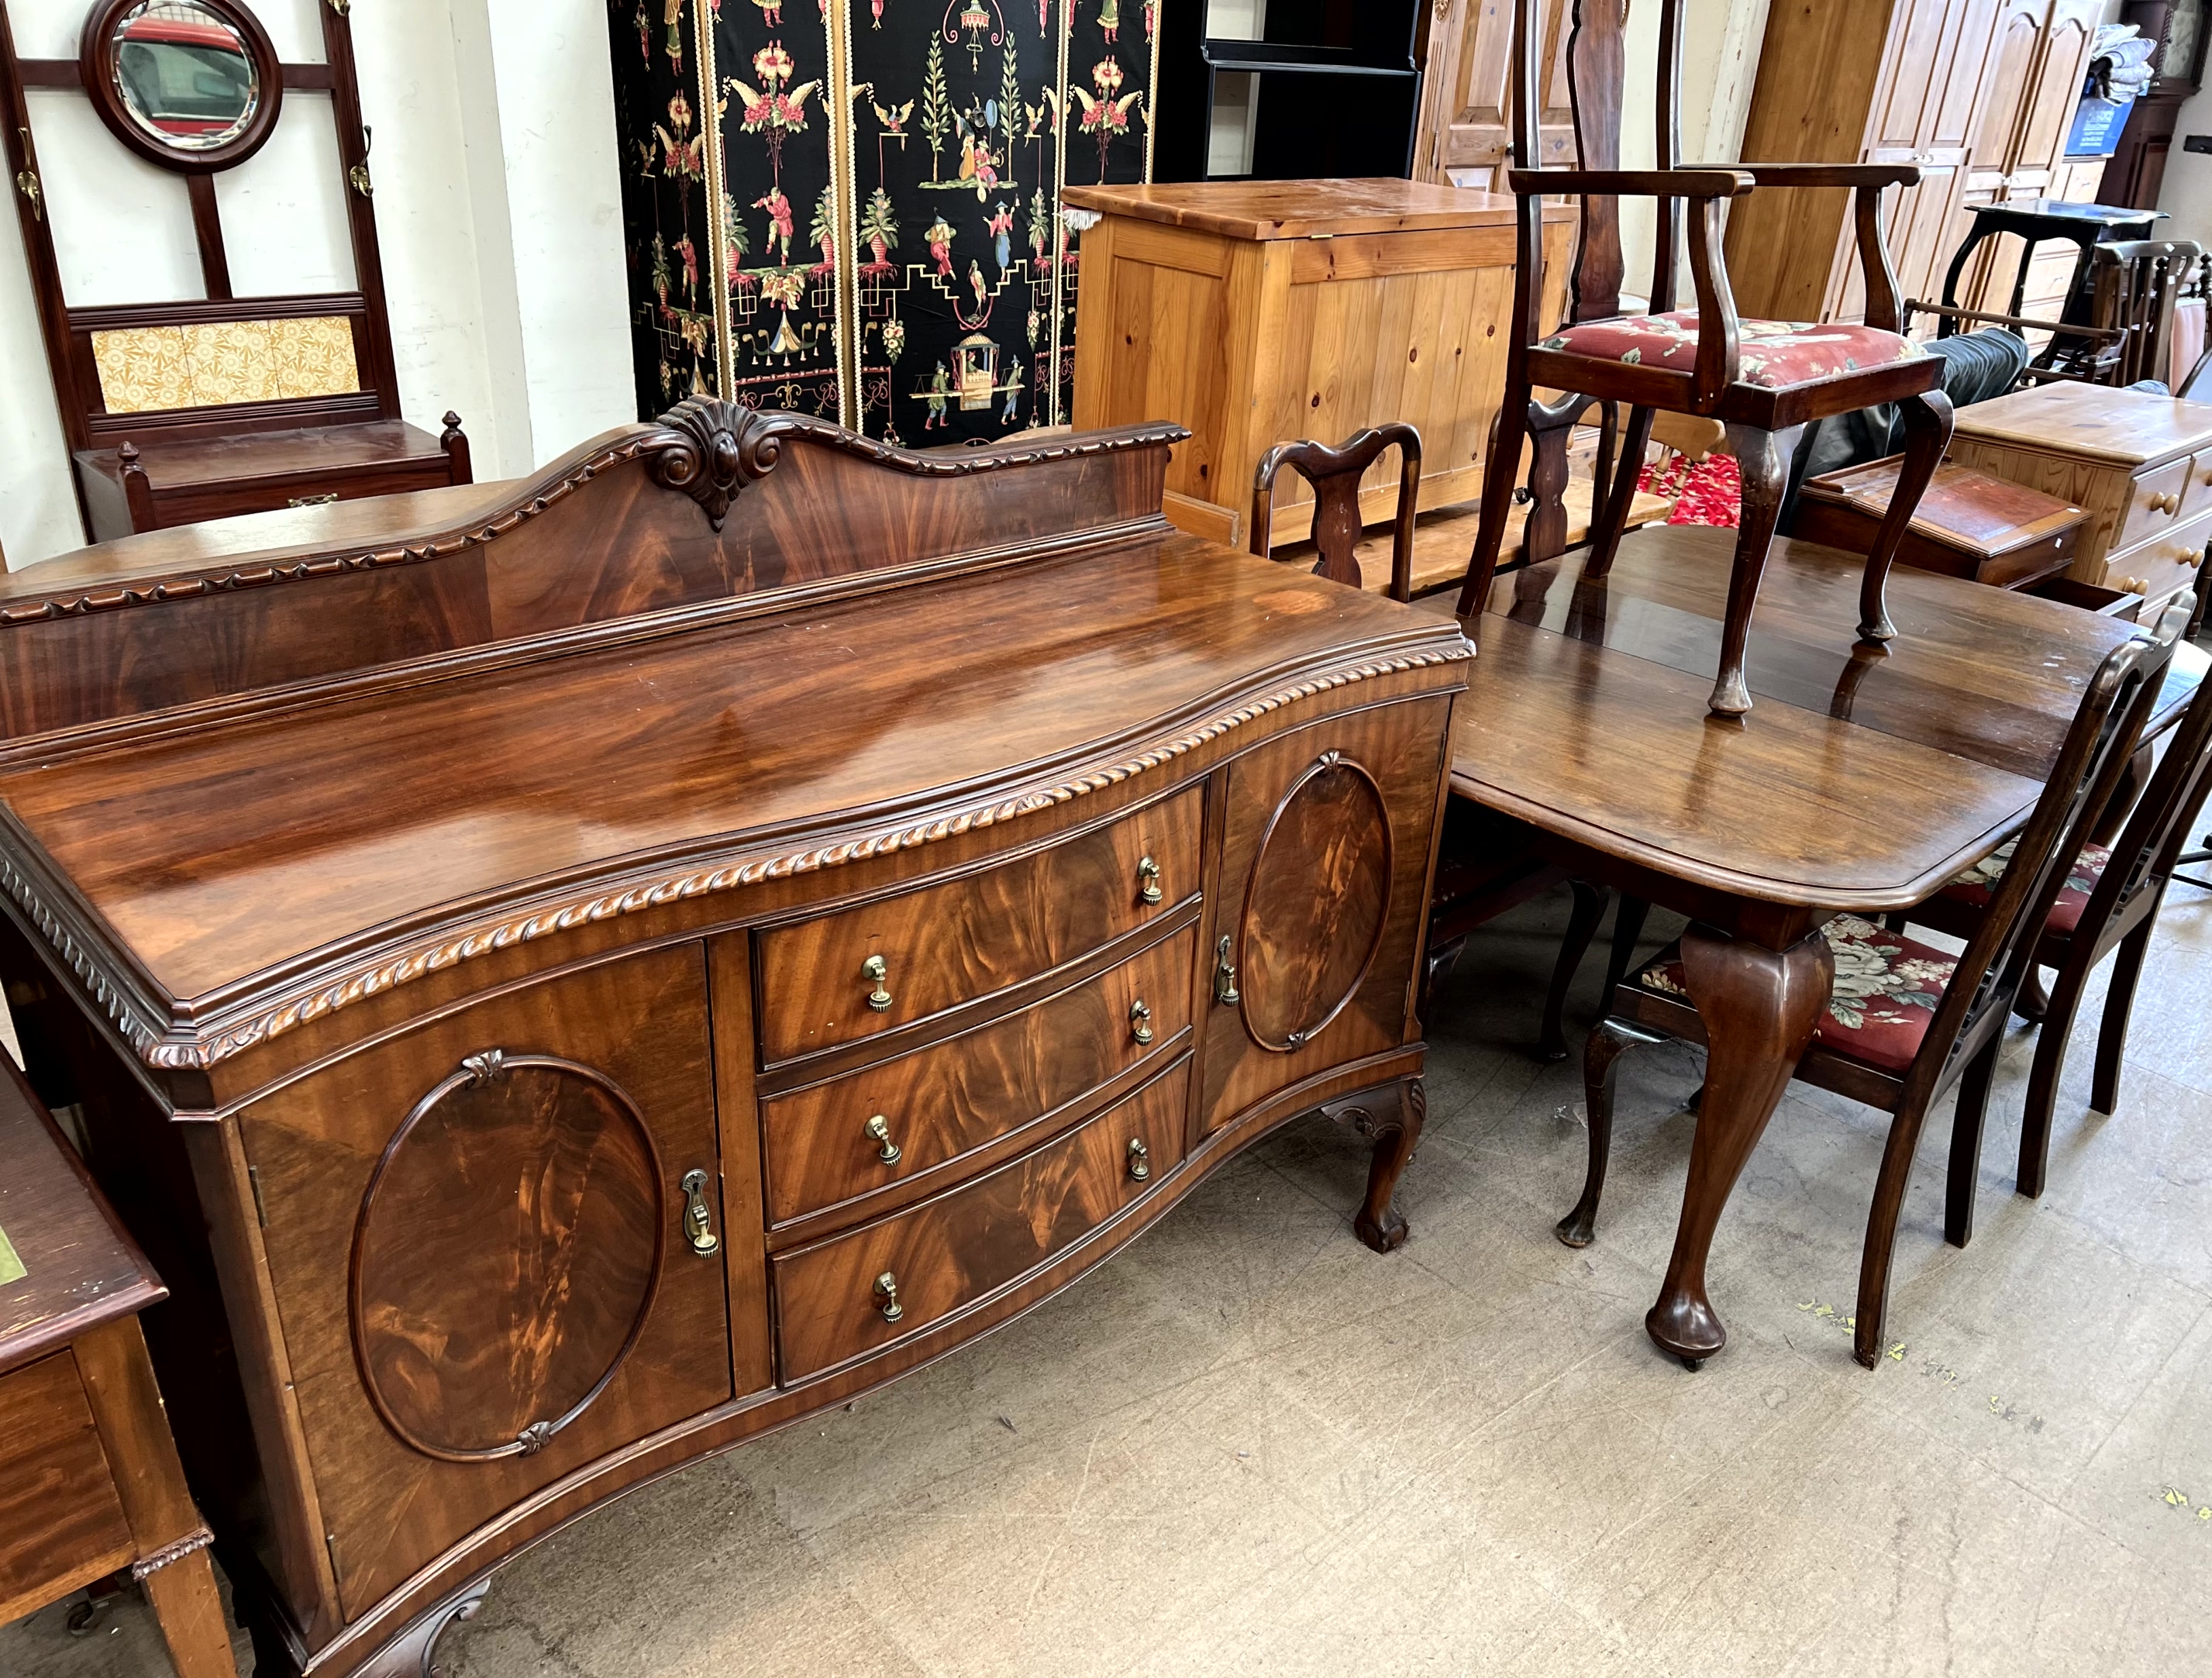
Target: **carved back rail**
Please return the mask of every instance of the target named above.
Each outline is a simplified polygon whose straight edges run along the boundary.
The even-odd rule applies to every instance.
[[[1138,427],[932,455],[870,441],[826,422],[695,398],[648,425],[608,433],[524,481],[421,493],[133,537],[0,579],[0,755],[16,743],[70,733],[90,745],[119,725],[189,707],[198,715],[283,701],[331,684],[415,679],[481,663],[857,592],[1158,530],[1170,446],[1190,434],[1170,424]]]

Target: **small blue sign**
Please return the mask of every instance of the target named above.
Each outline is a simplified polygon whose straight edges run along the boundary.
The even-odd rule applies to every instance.
[[[2134,98],[2113,102],[2086,93],[2079,104],[2069,131],[2064,154],[2067,158],[2111,157],[2117,150]]]

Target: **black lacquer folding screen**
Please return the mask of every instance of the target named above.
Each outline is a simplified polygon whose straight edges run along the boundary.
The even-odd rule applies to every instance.
[[[696,392],[834,417],[871,435],[917,446],[983,438],[1064,420],[1070,410],[1079,238],[1059,213],[1061,185],[1148,179],[1160,0],[610,0],[639,409],[647,417]]]

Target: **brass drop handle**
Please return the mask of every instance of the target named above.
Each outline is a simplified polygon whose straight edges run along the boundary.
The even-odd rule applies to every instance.
[[[682,1178],[680,1187],[685,1196],[684,1228],[692,1253],[704,1259],[718,1252],[720,1243],[712,1229],[711,1213],[704,1196],[709,1176],[703,1170],[693,1169]]]
[[[1140,999],[1133,1003],[1129,1014],[1133,1040],[1139,1044],[1148,1044],[1155,1039],[1152,1022],[1152,1012],[1146,1003]]]
[[[1138,865],[1139,899],[1146,905],[1157,904],[1163,901],[1164,892],[1161,867],[1153,858],[1148,855],[1141,858]]]
[[[894,1273],[887,1270],[877,1278],[874,1286],[874,1294],[878,1302],[878,1309],[884,1321],[893,1322],[900,1321],[904,1313],[898,1299],[898,1284]]]
[[[1234,1006],[1240,1003],[1241,996],[1237,986],[1237,969],[1232,959],[1233,942],[1231,936],[1225,934],[1218,939],[1214,987],[1218,1004]]]
[[[863,1128],[865,1134],[880,1146],[877,1158],[884,1164],[896,1164],[903,1156],[902,1151],[889,1135],[887,1117],[878,1113],[869,1118]]]
[[[885,958],[880,955],[872,955],[864,962],[861,970],[863,978],[872,982],[873,988],[866,999],[872,1011],[883,1012],[890,1008],[893,999],[887,988],[888,969]]]
[[[1148,1180],[1151,1175],[1151,1166],[1147,1146],[1141,1138],[1132,1138],[1127,1147],[1127,1172],[1132,1180],[1141,1182]]]

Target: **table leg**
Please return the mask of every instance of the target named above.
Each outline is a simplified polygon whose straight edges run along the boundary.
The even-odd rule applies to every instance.
[[[207,1551],[204,1547],[146,1574],[143,1581],[179,1678],[237,1678],[228,1631]]]
[[[1818,929],[1781,952],[1693,925],[1680,941],[1686,987],[1708,1036],[1708,1061],[1677,1237],[1660,1297],[1646,1317],[1647,1331],[1655,1343],[1694,1365],[1725,1346],[1727,1334],[1705,1294],[1705,1266],[1715,1227],[1747,1159],[1769,1121],[1829,999],[1833,976],[1833,954]]]
[[[187,1489],[138,1321],[127,1316],[79,1335],[72,1346],[129,1528],[140,1553],[132,1572],[144,1583],[180,1678],[236,1678],[228,1629],[206,1552],[207,1535]]]

